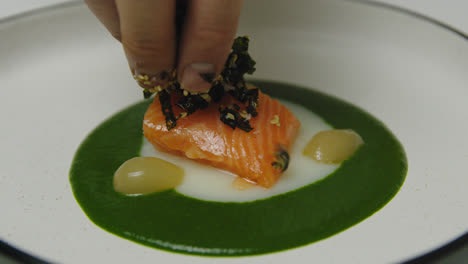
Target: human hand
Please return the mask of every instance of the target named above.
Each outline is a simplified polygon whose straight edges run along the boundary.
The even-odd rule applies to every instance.
[[[164,87],[171,69],[177,69],[177,77],[183,88],[191,92],[206,92],[210,89],[211,84],[203,80],[199,74],[219,75],[222,70],[232,45],[236,31],[241,8],[242,0],[182,0],[186,7],[186,15],[183,19],[179,40],[176,31],[176,0],[84,0],[91,10],[114,37],[122,43],[131,70],[134,77],[142,88],[152,89],[160,85]]]

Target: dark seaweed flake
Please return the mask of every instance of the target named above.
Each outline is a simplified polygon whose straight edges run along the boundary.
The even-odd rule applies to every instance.
[[[250,114],[251,114],[252,117],[256,117],[258,114],[257,110],[256,112],[256,107],[252,105],[249,104],[246,108],[246,112]]]
[[[181,98],[176,104],[178,106],[186,112],[188,116],[189,115],[200,109],[204,109],[208,107],[209,103],[205,100],[199,95],[189,95]]]
[[[253,88],[255,89],[250,89],[248,92],[248,104],[246,108],[247,113],[251,114],[254,118],[255,117],[259,114],[258,113],[256,110],[258,103],[259,89],[257,88]]]
[[[237,127],[242,130],[246,132],[249,132],[253,129],[250,124],[248,120],[242,117],[240,117],[237,122]]]
[[[215,77],[216,77],[215,73],[201,73],[200,76],[205,82],[212,83]]]
[[[143,93],[144,99],[150,98],[153,93],[152,92],[145,89],[144,91],[143,89]]]
[[[211,88],[208,94],[209,94],[213,101],[216,102],[217,102],[222,99],[222,98],[225,94],[224,86],[223,86],[221,82],[216,82]]]
[[[165,117],[166,121],[166,126],[168,130],[170,130],[175,127],[176,127],[177,123],[176,118],[174,115],[172,108],[171,101],[171,97],[169,93],[165,90],[162,90],[159,94],[159,100],[161,105],[162,111]]]
[[[219,108],[220,116],[220,120],[225,124],[229,126],[234,129],[236,128],[238,122],[237,121],[239,118],[239,113],[232,109],[223,107],[221,107]]]
[[[233,50],[233,52],[238,53],[247,52],[249,44],[249,38],[246,36],[242,36],[244,37],[238,37],[234,40],[232,48]]]
[[[234,42],[232,47],[232,51],[229,56],[226,62],[225,67],[221,75],[226,82],[233,84],[235,84],[240,81],[243,81],[243,75],[247,73],[251,74],[255,71],[255,67],[256,62],[252,59],[248,53],[249,37],[237,37]]]
[[[212,87],[208,93],[209,97],[205,96],[206,100],[201,95],[189,95],[185,96],[186,92],[182,89],[179,83],[176,79],[177,75],[175,71],[161,74],[161,79],[168,79],[168,86],[160,93],[159,98],[163,112],[166,118],[166,125],[169,131],[177,125],[171,104],[171,93],[181,97],[176,104],[179,107],[188,115],[192,114],[198,110],[208,108],[210,101],[219,102],[225,95],[227,90],[235,99],[244,104],[246,103],[245,110],[247,113],[254,117],[258,115],[256,109],[258,105],[258,88],[253,89],[249,89],[246,84],[244,78],[244,73],[252,74],[255,70],[255,62],[248,53],[248,49],[249,41],[248,37],[239,37],[234,40],[231,52],[219,79],[215,81],[216,75],[212,73],[199,74],[204,81],[212,83]],[[253,129],[248,120],[240,116],[239,112],[242,108],[238,104],[234,104],[226,108],[220,106],[220,120],[234,129],[237,127],[242,130],[248,132]],[[144,93],[145,98],[150,97],[153,91],[145,90]]]
[[[169,90],[170,89],[174,91],[182,91],[181,87],[179,82],[174,82],[169,86]]]

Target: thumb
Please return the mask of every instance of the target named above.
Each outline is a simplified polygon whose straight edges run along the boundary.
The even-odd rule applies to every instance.
[[[242,2],[241,0],[194,0],[189,2],[186,19],[179,48],[178,78],[183,88],[191,92],[198,93],[206,92],[210,89],[211,85],[203,76],[216,76],[220,74],[223,68],[232,45],[237,28]]]
[[[128,62],[135,79],[140,86],[149,90],[164,84],[167,79],[167,72],[174,68],[175,64],[175,27],[174,23],[175,9],[175,0],[140,0],[136,1],[130,0],[116,0],[116,5],[120,20],[120,29],[121,39]]]

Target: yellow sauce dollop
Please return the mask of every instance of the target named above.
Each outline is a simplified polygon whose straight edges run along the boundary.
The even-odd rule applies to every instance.
[[[319,162],[329,164],[338,164],[347,159],[364,143],[362,138],[357,133],[352,130],[344,129],[335,129],[331,130],[322,131],[314,135],[304,149],[303,154]]]
[[[184,175],[184,170],[178,166],[158,158],[150,157],[135,157],[123,163],[117,170],[114,175],[114,189],[118,192],[126,194],[143,194],[166,190],[176,187],[182,182]]]

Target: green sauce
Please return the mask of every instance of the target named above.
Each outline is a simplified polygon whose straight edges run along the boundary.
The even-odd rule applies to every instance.
[[[343,162],[339,169],[324,179],[296,190],[266,199],[243,203],[203,201],[182,195],[173,190],[136,196],[129,196],[116,192],[113,187],[113,174],[123,162],[138,155],[142,144],[142,118],[150,101],[146,100],[119,112],[92,131],[79,148],[74,158],[70,172],[70,181],[76,199],[88,217],[97,225],[110,232],[122,237],[151,247],[188,254],[219,256],[235,256],[263,254],[301,246],[329,237],[350,227],[370,216],[391,200],[404,182],[407,170],[407,161],[403,148],[395,137],[381,122],[357,107],[333,97],[314,91],[286,84],[261,81],[256,81],[257,85],[267,94],[300,104],[319,115],[336,129],[352,129],[362,137],[365,143],[351,158]]]

